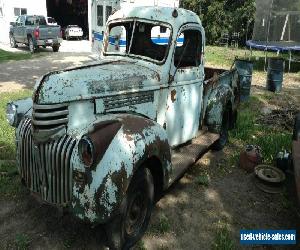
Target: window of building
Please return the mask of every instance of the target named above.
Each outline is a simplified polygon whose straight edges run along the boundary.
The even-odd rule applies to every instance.
[[[14,8],[14,15],[17,16],[22,15],[26,15],[27,13],[27,9],[25,8]]]
[[[103,5],[98,5],[97,8],[97,25],[99,26],[103,26]]]
[[[3,14],[2,7],[0,7],[0,17],[3,17]]]
[[[112,13],[112,6],[106,6],[106,20],[107,22],[108,18]]]

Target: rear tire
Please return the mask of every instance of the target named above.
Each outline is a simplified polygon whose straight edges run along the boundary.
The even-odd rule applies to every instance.
[[[35,46],[33,42],[32,36],[31,38],[30,36],[28,39],[28,43],[29,49],[31,53],[35,53],[37,48]]]
[[[142,168],[135,173],[129,186],[126,196],[121,205],[120,214],[113,218],[110,222],[106,224],[106,232],[108,240],[109,247],[112,249],[121,249],[126,250],[131,248],[134,244],[140,240],[147,228],[150,218],[154,202],[154,187],[153,178],[151,172],[148,168]]]
[[[295,120],[293,132],[293,140],[296,140],[294,141],[300,140],[300,113],[298,113],[295,118]]]
[[[13,34],[10,34],[10,44],[11,48],[17,48],[18,46],[16,42],[14,36],[13,38]]]
[[[229,128],[229,112],[227,111],[225,111],[223,115],[222,121],[222,125],[220,133],[220,138],[212,145],[212,149],[216,151],[219,151],[223,149],[227,143],[228,141],[229,136],[228,132]]]
[[[54,45],[53,47],[52,45],[53,52],[58,52],[59,50],[59,46],[58,45]]]

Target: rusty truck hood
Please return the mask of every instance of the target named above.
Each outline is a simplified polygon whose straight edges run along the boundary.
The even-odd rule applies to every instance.
[[[137,92],[141,90],[153,89],[154,88],[159,87],[160,77],[159,73],[154,70],[142,65],[136,61],[108,60],[104,60],[99,63],[65,70],[48,73],[36,84],[34,98],[35,103],[43,104],[60,103],[101,97],[115,95],[128,92]]]

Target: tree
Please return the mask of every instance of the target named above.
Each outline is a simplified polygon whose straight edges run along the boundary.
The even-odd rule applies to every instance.
[[[246,39],[251,37],[254,23],[255,7],[255,0],[215,0],[211,1],[207,0],[182,0],[181,5],[184,8],[189,9],[197,13],[202,21],[204,27],[206,32],[207,44],[215,44],[221,38],[222,34],[226,32],[230,34],[236,32],[240,32],[240,43],[244,46]]]

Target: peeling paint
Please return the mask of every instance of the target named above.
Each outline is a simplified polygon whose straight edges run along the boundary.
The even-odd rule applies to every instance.
[[[163,174],[163,190],[169,186],[169,176],[173,169],[171,158],[171,148],[186,143],[195,137],[204,124],[217,133],[222,122],[222,115],[227,103],[231,103],[235,111],[237,103],[234,94],[238,84],[235,70],[219,74],[218,70],[212,72],[211,79],[204,83],[204,68],[202,63],[199,67],[175,68],[173,57],[178,34],[184,29],[195,29],[201,30],[204,50],[204,31],[198,16],[189,11],[178,9],[178,17],[170,19],[163,15],[172,15],[173,8],[154,9],[141,17],[141,12],[133,11],[128,13],[118,12],[108,22],[118,21],[135,18],[147,19],[155,24],[166,22],[172,29],[172,34],[169,51],[165,61],[161,65],[139,58],[132,58],[128,56],[103,56],[102,61],[94,64],[50,73],[38,80],[34,88],[33,103],[27,100],[23,102],[31,112],[20,112],[20,124],[17,130],[17,162],[21,166],[20,171],[27,166],[38,169],[38,173],[30,179],[37,182],[43,181],[43,185],[34,184],[42,197],[58,200],[68,204],[71,211],[80,219],[96,224],[105,222],[118,212],[119,207],[125,196],[132,177],[137,169],[154,157],[159,163]],[[61,183],[68,186],[68,192],[63,193],[64,199],[48,197],[45,191],[54,196],[58,195],[46,181],[60,181],[58,177],[53,175],[51,170],[59,166],[69,166],[62,175],[71,177]],[[94,164],[85,167],[78,148],[79,141],[83,138],[87,138],[91,141]],[[31,160],[31,153],[36,147],[35,158]],[[28,186],[33,185],[29,180]],[[49,174],[46,178],[43,173]],[[108,41],[106,36],[104,43]],[[109,32],[105,31],[107,37]]]

